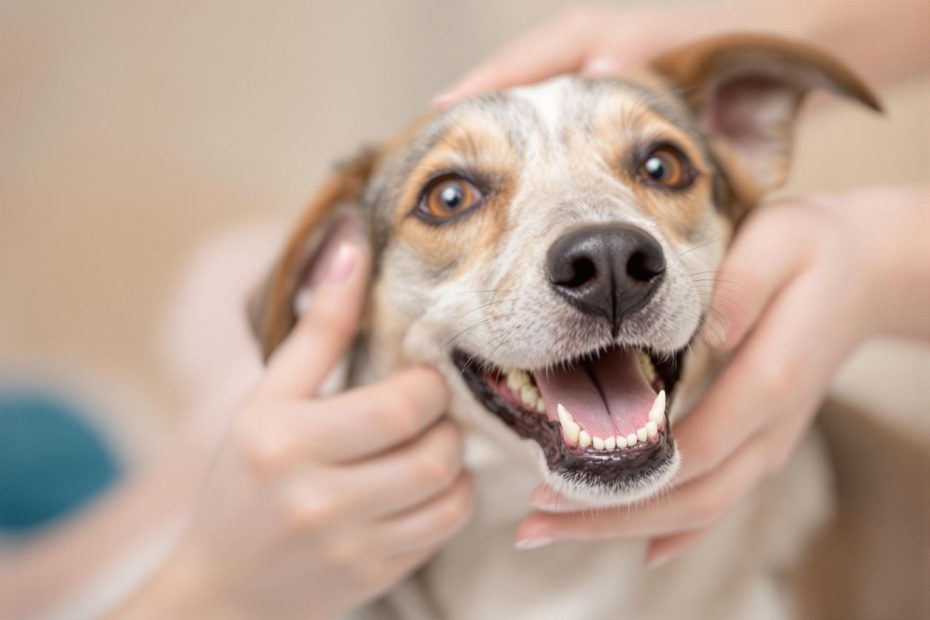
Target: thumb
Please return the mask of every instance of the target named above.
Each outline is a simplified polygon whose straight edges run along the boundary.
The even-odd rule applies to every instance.
[[[370,274],[370,255],[367,241],[357,220],[349,219],[339,223],[326,242],[317,265],[307,283],[296,296],[298,308],[302,313],[296,326],[270,359],[262,390],[280,395],[299,398],[312,396],[351,346],[358,331]]]

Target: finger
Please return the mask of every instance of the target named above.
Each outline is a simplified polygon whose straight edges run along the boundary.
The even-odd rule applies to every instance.
[[[334,472],[333,483],[350,497],[350,510],[353,515],[362,518],[380,517],[408,509],[444,492],[459,479],[463,468],[463,445],[461,432],[451,420],[443,420],[412,441],[390,452],[338,470]]]
[[[473,511],[475,498],[472,478],[467,472],[463,472],[457,481],[447,491],[425,503],[387,518],[378,524],[373,535],[376,547],[387,549],[394,553],[411,552],[430,548],[448,540],[465,525]]]
[[[644,561],[646,568],[650,570],[655,569],[665,564],[691,547],[712,528],[699,528],[696,529],[661,537],[652,540],[648,545]]]
[[[481,93],[515,85],[531,83],[557,74],[575,71],[581,68],[589,52],[590,34],[595,19],[590,10],[578,10],[567,15],[561,15],[545,23],[507,45],[471,71],[433,100],[436,109],[444,109],[463,99]]]
[[[300,318],[292,332],[270,358],[267,371],[259,390],[263,392],[292,397],[307,397],[313,395],[354,341],[360,320],[370,269],[370,261],[365,243],[357,230],[348,232],[332,240],[335,245],[330,258],[325,264],[321,282],[314,291],[310,307]]]
[[[535,508],[542,511],[559,513],[564,512],[574,512],[592,508],[591,505],[564,496],[547,486],[543,485],[535,490],[530,499],[530,505]]]
[[[674,490],[667,496],[657,499],[654,504],[637,504],[629,506],[565,514],[535,513],[526,518],[520,525],[517,532],[517,546],[523,548],[535,547],[535,541],[549,541],[557,539],[592,540],[617,537],[665,536],[708,526],[715,522],[754,485],[761,475],[766,454],[762,440],[758,438],[743,446],[729,461],[703,478]]]
[[[708,325],[717,331],[708,335],[708,342],[720,350],[731,350],[737,347],[777,293],[805,264],[807,253],[802,251],[784,252],[785,247],[798,248],[801,234],[790,218],[773,217],[782,206],[770,205],[750,218],[736,237],[716,276],[711,305],[713,320]]]
[[[347,463],[374,456],[413,439],[435,423],[445,411],[451,394],[437,371],[424,367],[415,367],[399,372],[380,382],[309,403],[297,402],[279,414],[259,431],[253,431],[253,442],[260,446],[265,444],[276,447],[274,451],[289,463],[310,458],[315,462],[332,464]]]
[[[676,425],[674,434],[682,459],[682,468],[674,483],[681,484],[703,475],[721,463],[739,446],[781,412],[794,413],[812,386],[823,384],[822,368],[832,365],[817,358],[830,352],[810,346],[826,330],[809,311],[811,300],[819,298],[820,286],[813,274],[804,274],[774,300],[753,332],[693,411]]]

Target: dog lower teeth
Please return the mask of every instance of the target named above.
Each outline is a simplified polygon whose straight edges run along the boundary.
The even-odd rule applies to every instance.
[[[563,404],[559,403],[556,408],[562,432],[563,441],[570,447],[579,447],[583,449],[590,447],[597,451],[609,451],[634,447],[639,443],[644,443],[658,436],[659,430],[664,424],[665,409],[667,400],[665,391],[661,390],[657,395],[648,415],[648,421],[634,432],[624,436],[620,435],[606,438],[591,435],[580,427],[570,412]]]

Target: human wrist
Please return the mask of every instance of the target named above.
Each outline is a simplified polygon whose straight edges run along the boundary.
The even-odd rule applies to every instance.
[[[219,620],[246,620],[245,616],[238,612],[219,596],[213,585],[207,564],[196,554],[181,545],[163,565],[151,581],[111,617],[129,620],[154,620],[166,617],[208,618]]]

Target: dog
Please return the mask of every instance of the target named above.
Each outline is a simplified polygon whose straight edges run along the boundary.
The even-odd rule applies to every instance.
[[[469,431],[469,456],[477,474],[481,510],[473,523],[432,561],[383,600],[358,613],[380,618],[667,618],[778,618],[792,615],[777,578],[828,510],[829,487],[815,439],[803,446],[782,473],[760,487],[686,558],[649,577],[639,567],[641,548],[628,541],[565,544],[531,551],[516,551],[509,540],[532,487],[542,481],[566,496],[596,506],[623,506],[657,497],[684,462],[674,440],[674,426],[713,378],[721,362],[698,335],[714,326],[709,310],[714,275],[737,228],[752,208],[787,179],[796,116],[808,92],[821,87],[878,111],[880,103],[864,83],[834,59],[807,45],[777,37],[735,34],[698,41],[660,55],[644,67],[610,79],[569,76],[476,97],[418,121],[397,136],[339,166],[311,202],[249,310],[254,331],[267,359],[296,323],[300,288],[330,230],[346,217],[360,218],[367,227],[376,266],[360,334],[348,362],[346,386],[372,382],[410,364],[427,363],[441,371],[454,394],[449,414]]]

